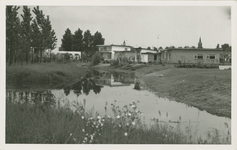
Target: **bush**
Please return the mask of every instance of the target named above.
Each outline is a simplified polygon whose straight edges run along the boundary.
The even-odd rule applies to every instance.
[[[111,66],[118,67],[119,65],[119,60],[111,60],[110,63]]]
[[[101,53],[95,53],[92,57],[91,61],[91,65],[94,66],[99,64],[102,58],[100,54]]]

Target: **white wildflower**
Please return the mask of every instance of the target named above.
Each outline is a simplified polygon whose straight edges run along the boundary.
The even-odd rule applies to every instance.
[[[126,137],[128,135],[126,131],[124,134]]]
[[[82,129],[82,132],[85,132],[85,129]]]
[[[131,113],[128,113],[129,116],[131,116]]]
[[[106,117],[111,118],[111,116],[108,116]]]
[[[103,126],[103,123],[101,123],[101,126]]]
[[[117,118],[119,119],[120,117],[118,114]]]
[[[132,122],[132,125],[135,125],[135,122]]]
[[[99,116],[96,117],[99,119],[101,119],[101,117]]]
[[[84,116],[81,116],[82,119],[84,119]]]
[[[126,123],[127,126],[129,126],[129,123]]]

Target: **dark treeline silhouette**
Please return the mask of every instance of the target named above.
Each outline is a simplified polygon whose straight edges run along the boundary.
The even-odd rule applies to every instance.
[[[10,6],[6,6],[6,60],[10,66],[12,63],[21,63],[23,66],[23,62],[29,63],[27,62],[35,63],[33,62],[51,61],[51,50],[55,49],[57,40],[56,36],[48,16],[44,15],[42,10],[39,9],[39,6],[33,7],[33,11],[35,18],[32,17],[31,10],[28,6],[23,6],[23,13],[21,13],[20,18],[18,14],[19,6],[14,6],[8,5]]]
[[[103,45],[105,41],[105,39],[103,38],[101,33],[97,31],[98,32],[95,32],[93,36],[90,31],[89,29],[83,32],[79,27],[73,34],[69,28],[67,28],[64,35],[63,36],[62,40],[61,49],[65,51],[81,51],[82,53],[82,59],[86,59],[87,60],[93,56],[98,50],[98,47],[95,46],[99,45]]]

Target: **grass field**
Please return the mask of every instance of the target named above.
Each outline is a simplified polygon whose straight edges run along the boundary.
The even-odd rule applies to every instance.
[[[231,70],[208,69],[190,68],[175,68],[171,66],[166,65],[166,66],[157,65],[153,65],[153,66],[141,68],[136,71],[137,76],[138,76],[142,79],[142,83],[145,85],[158,95],[162,97],[167,97],[174,100],[185,103],[189,105],[194,106],[202,110],[205,110],[213,114],[221,116],[231,117]]]
[[[171,128],[168,123],[164,123],[154,122],[149,128],[141,122],[142,115],[138,109],[137,111],[137,103],[134,102],[130,104],[126,105],[122,108],[118,108],[115,104],[110,106],[114,113],[114,116],[101,116],[97,113],[93,114],[93,111],[85,112],[83,104],[76,104],[77,108],[75,112],[65,107],[59,107],[53,108],[44,103],[35,103],[35,104],[24,102],[15,103],[14,101],[6,101],[6,143],[28,143],[35,144],[39,143],[44,144],[191,144],[195,143],[204,144],[230,144],[230,135],[223,139],[218,136],[218,131],[215,133],[210,132],[208,136],[203,139],[199,138],[195,139],[188,131],[181,131],[179,125]]]
[[[59,83],[66,82],[74,80],[78,80],[81,77],[87,73],[88,68],[86,68],[80,67],[80,63],[79,62],[65,63],[56,63],[54,62],[52,63],[31,64],[22,66],[18,65],[6,66],[6,79],[7,87],[11,86],[12,84],[19,85],[30,84],[35,86],[38,85],[43,86],[44,83],[47,87],[50,83],[52,86]]]

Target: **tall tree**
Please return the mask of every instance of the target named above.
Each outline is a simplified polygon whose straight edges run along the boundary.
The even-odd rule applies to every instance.
[[[83,33],[82,35],[83,32],[79,27],[77,31],[76,30],[73,36],[72,43],[72,50],[79,51],[83,51]]]
[[[21,15],[22,19],[21,25],[22,29],[22,43],[23,41],[22,45],[24,45],[23,51],[26,55],[26,61],[28,64],[29,57],[29,53],[31,45],[31,34],[32,36],[31,31],[32,33],[31,22],[33,17],[31,17],[30,7],[29,9],[27,6],[23,6],[23,14]]]
[[[218,50],[220,48],[218,43],[216,47]]]
[[[32,30],[32,37],[31,35],[32,39],[32,45],[34,52],[31,57],[32,57],[32,63],[33,63],[36,51],[39,51],[39,49],[41,41],[41,36],[42,38],[41,32],[38,26],[36,19],[34,19],[32,25],[31,24]],[[38,60],[38,53],[36,56]]]
[[[71,51],[72,49],[72,34],[69,28],[67,28],[64,35],[63,36],[61,47],[66,51]]]
[[[93,36],[93,38],[92,36],[93,40],[92,43],[93,41],[92,45],[93,49],[92,47],[92,51],[91,55],[95,54],[98,50],[98,47],[95,46],[99,45],[103,45],[105,40],[102,36],[102,34],[101,33],[97,31]]]
[[[94,35],[93,38],[93,47],[96,47],[96,45],[103,45],[105,40],[102,36],[102,34],[101,33],[97,31]]]
[[[36,18],[34,20],[34,25],[36,25],[35,27],[39,29],[39,34],[37,42],[38,40],[38,42],[36,47],[38,48],[40,55],[40,64],[42,60],[43,44],[44,44],[43,40],[44,40],[43,34],[44,26],[43,28],[44,24],[44,18],[45,20],[44,16],[43,11],[39,9],[39,6],[36,7],[35,8],[34,6],[33,11],[36,16]]]
[[[6,9],[6,44],[7,58],[9,62],[9,64],[10,66],[13,62],[14,59],[16,63],[16,53],[17,47],[19,43],[19,36],[20,24],[20,20],[17,15],[18,15],[18,12],[17,12],[20,7],[14,6],[7,6]]]
[[[90,54],[91,48],[93,43],[93,39],[91,34],[89,30],[86,30],[84,33],[83,41],[84,45],[83,43],[84,47],[84,49],[86,56],[89,56]]]

